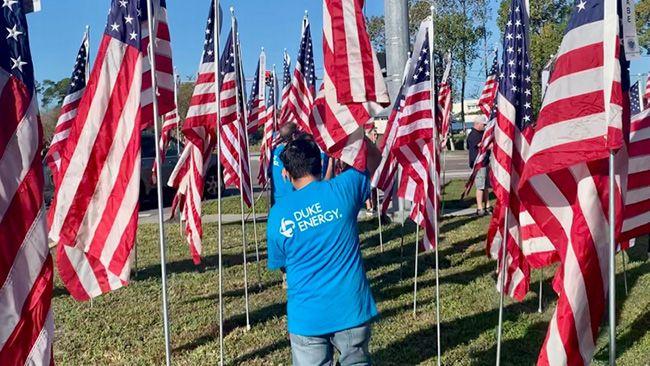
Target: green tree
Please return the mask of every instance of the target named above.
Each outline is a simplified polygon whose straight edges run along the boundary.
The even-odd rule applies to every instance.
[[[644,49],[646,54],[650,54],[650,0],[640,0],[636,5],[636,16],[637,30],[639,38],[639,42],[640,46]]]
[[[479,43],[487,37],[485,22],[489,8],[486,0],[440,0],[436,2],[437,12],[435,17],[436,31],[435,42],[436,46],[435,55],[437,69],[442,70],[442,62],[445,52],[451,52],[453,63],[452,81],[454,85],[454,90],[459,90],[460,94],[456,93],[460,100],[465,100],[465,95],[468,69],[480,55],[480,48]],[[409,28],[411,40],[412,42],[421,22],[431,15],[430,0],[409,0]],[[376,16],[368,19],[368,31],[375,48],[380,51],[385,50],[385,25],[383,16]],[[464,107],[461,113],[461,118],[464,119]],[[442,76],[440,71],[437,76]]]
[[[69,77],[58,81],[45,80],[37,85],[37,90],[40,95],[42,105],[47,108],[53,106],[60,106],[67,93],[69,87],[70,81]]]

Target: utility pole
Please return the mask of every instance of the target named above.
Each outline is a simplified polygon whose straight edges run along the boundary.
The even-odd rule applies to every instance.
[[[388,90],[392,101],[394,101],[401,86],[403,76],[404,68],[408,58],[407,55],[410,49],[409,25],[408,6],[408,0],[385,0],[385,26],[387,77]]]
[[[387,77],[387,85],[391,101],[394,102],[400,89],[403,79],[403,75],[408,58],[410,47],[408,0],[385,0],[384,18],[385,22],[385,42]],[[400,222],[404,224],[405,216],[405,201],[402,199],[397,199],[394,194],[393,208],[398,207]]]

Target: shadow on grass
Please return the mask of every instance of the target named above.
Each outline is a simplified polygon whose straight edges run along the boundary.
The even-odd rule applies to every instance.
[[[373,360],[378,364],[412,365],[430,361],[436,357],[436,327],[432,327],[414,332],[382,349],[377,350],[373,352]],[[498,322],[498,308],[489,311],[483,312],[448,322],[441,322],[441,343],[445,349],[452,349],[463,343],[471,342],[485,332],[491,330],[496,331],[496,326]],[[529,312],[536,306],[536,299],[532,298],[522,303],[514,303],[505,307],[504,312],[505,322],[516,322],[522,313]],[[410,306],[407,305],[392,309],[382,313],[382,317],[386,317],[406,311]],[[493,364],[494,356],[486,360],[487,364]],[[531,365],[532,361],[522,363]],[[521,339],[518,346],[521,347]]]
[[[501,355],[501,365],[529,365],[534,364],[537,360],[538,354],[546,335],[547,323],[543,321],[538,321],[528,326],[524,334],[516,339],[512,339],[502,342]],[[474,366],[483,366],[494,365],[496,358],[496,344],[487,350],[470,354],[472,359],[470,364]],[[528,346],[522,347],[523,341]]]
[[[264,322],[271,318],[283,316],[286,311],[286,302],[282,302],[269,305],[259,309],[249,312],[250,320],[251,324],[259,324]],[[179,353],[190,352],[200,347],[212,342],[218,341],[219,337],[219,329],[217,325],[211,327],[209,331],[189,342],[173,349],[173,353]],[[246,317],[245,312],[224,320],[224,337],[226,336],[235,329],[241,327],[246,327]],[[262,352],[259,350],[254,353]],[[249,355],[249,358],[254,357]]]

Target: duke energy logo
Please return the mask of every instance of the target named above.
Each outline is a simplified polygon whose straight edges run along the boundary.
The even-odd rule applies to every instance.
[[[293,221],[282,218],[281,223],[280,233],[284,236],[288,238],[292,238],[294,234],[296,224]]]
[[[293,238],[296,228],[300,233],[312,228],[341,219],[342,216],[338,208],[333,210],[324,210],[319,202],[314,204],[293,213],[292,219],[283,218],[281,221],[280,233],[287,238]]]

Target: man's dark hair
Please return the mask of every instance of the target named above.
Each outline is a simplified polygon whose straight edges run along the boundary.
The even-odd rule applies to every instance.
[[[316,177],[320,177],[322,172],[321,154],[320,150],[313,139],[305,138],[299,138],[288,143],[281,154],[280,158],[288,174],[294,179],[299,179],[311,175]]]

